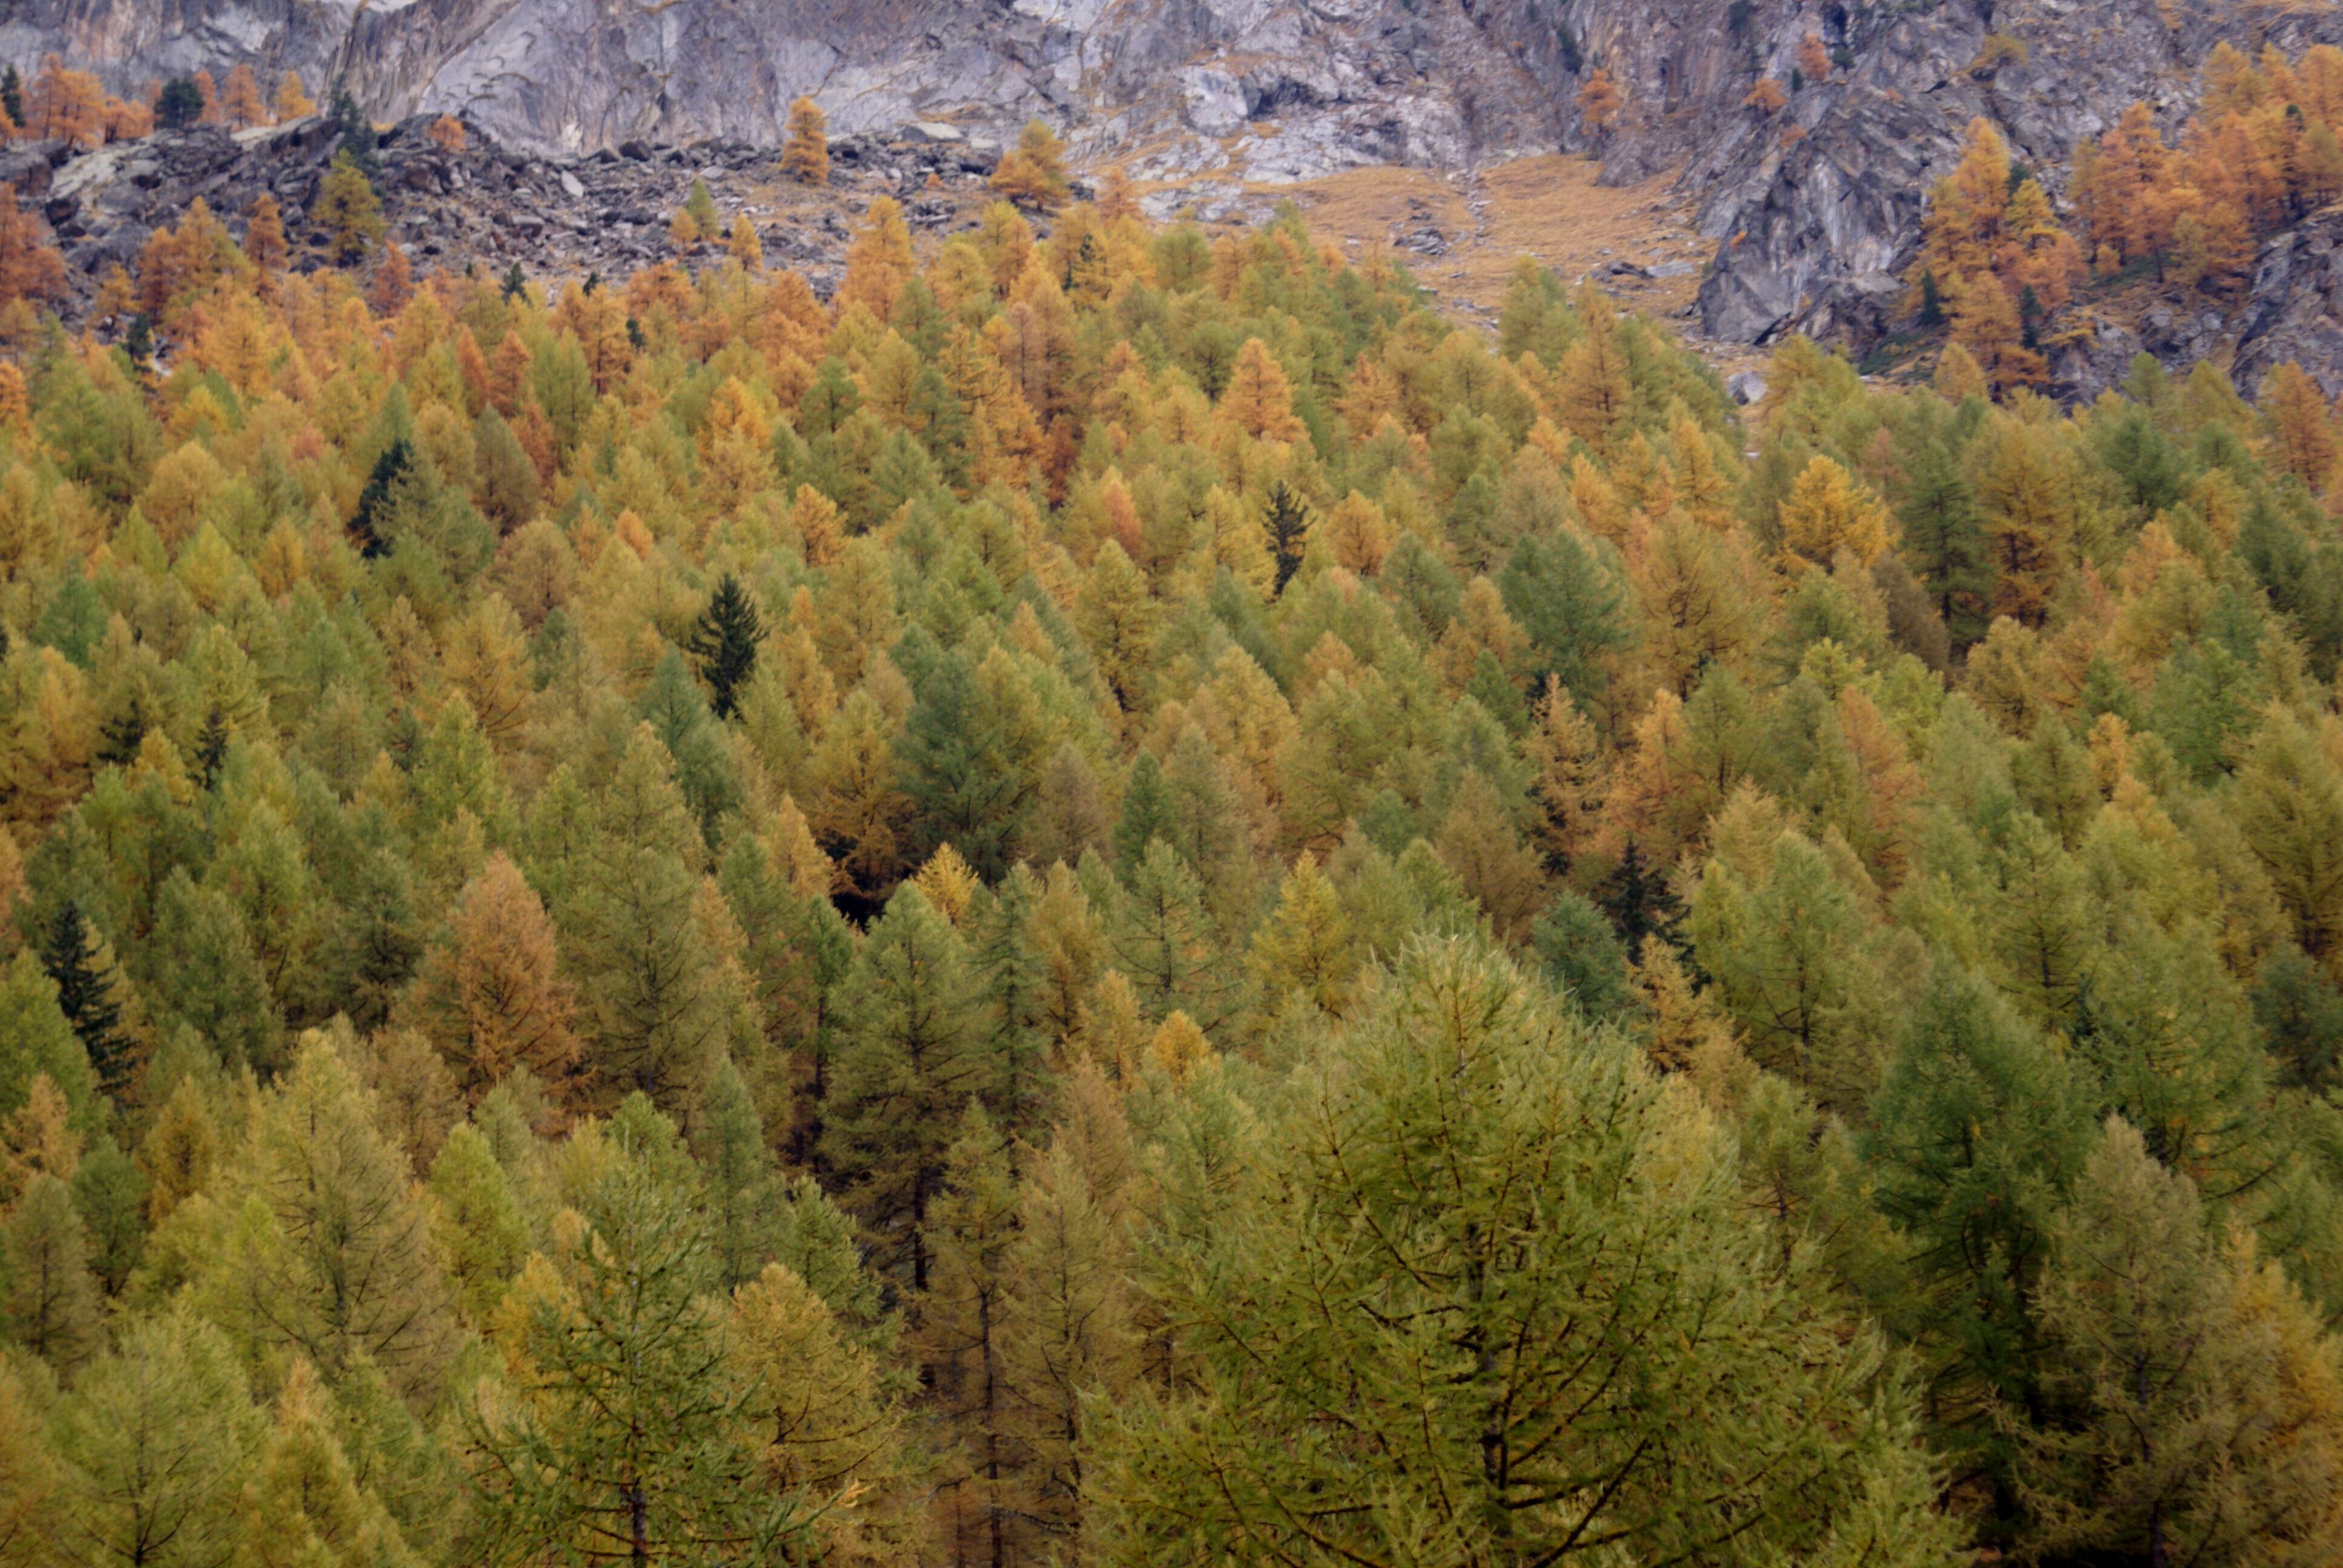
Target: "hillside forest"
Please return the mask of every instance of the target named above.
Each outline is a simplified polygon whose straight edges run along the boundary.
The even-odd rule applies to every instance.
[[[1928,383],[1890,387],[1793,339],[1749,411],[1660,327],[1523,264],[1493,336],[1446,325],[1404,273],[1315,246],[1295,214],[1242,234],[1143,225],[1123,181],[1071,204],[1052,139],[1036,128],[981,223],[920,252],[891,198],[871,200],[829,301],[718,211],[679,216],[676,259],[618,280],[413,269],[378,243],[361,145],[307,215],[188,213],[61,322],[62,267],[34,210],[0,206],[0,1565],[235,1568],[628,1563],[1021,1564],[2328,1564],[2343,1537],[2343,548],[2338,411],[2291,366],[2258,388],[2140,362],[2122,394],[2065,408],[2028,389],[2021,344],[1955,337]],[[2042,197],[1981,132],[1938,201],[1930,271],[1973,326],[2082,255],[2133,266],[2130,231],[1993,248]]]

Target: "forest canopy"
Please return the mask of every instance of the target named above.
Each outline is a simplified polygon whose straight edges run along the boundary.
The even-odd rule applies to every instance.
[[[1297,216],[1219,237],[1075,202],[1037,227],[1006,200],[922,255],[892,199],[871,200],[833,299],[741,242],[612,281],[411,269],[373,241],[357,162],[338,180],[350,267],[291,265],[279,213],[186,213],[74,330],[41,313],[43,236],[11,200],[0,261],[26,267],[0,320],[0,1564],[1101,1563],[1946,1563],[1979,1549],[2044,1563],[2317,1563],[2343,1530],[2343,548],[2338,412],[2292,366],[2243,395],[2208,365],[2064,409],[1952,347],[1930,385],[1887,387],[1794,339],[1750,411],[1658,325],[1523,263],[1493,336],[1444,322],[1403,273],[1315,246]]]

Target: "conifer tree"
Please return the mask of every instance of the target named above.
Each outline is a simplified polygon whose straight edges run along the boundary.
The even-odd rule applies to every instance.
[[[1995,1427],[1995,1406],[2040,1412],[2043,1331],[2034,1310],[2059,1201],[2079,1173],[2092,1140],[2087,1089],[2053,1047],[2025,1026],[1986,985],[1971,974],[1933,976],[1889,1059],[1864,1148],[1880,1179],[1874,1202],[1896,1228],[1916,1282],[1914,1337],[1927,1359],[1936,1439],[1964,1462],[1980,1463],[1997,1489],[1997,1506],[2006,1516],[2016,1502],[2007,1437]]]
[[[1586,1037],[1538,1003],[1504,960],[1453,941],[1412,948],[1371,1023],[1335,1039],[1332,1060],[1302,1073],[1291,1110],[1262,1132],[1258,1176],[1235,1175],[1253,1219],[1242,1226],[1174,1227],[1158,1271],[1202,1397],[1131,1400],[1114,1412],[1084,1471],[1091,1550],[1104,1563],[1179,1562],[1232,1539],[1293,1558],[1397,1553],[1466,1562],[1561,1553],[1596,1528],[1636,1554],[1863,1552],[1882,1563],[1937,1562],[1953,1540],[1913,1434],[1909,1397],[1878,1376],[1880,1348],[1866,1335],[1829,1332],[1828,1291],[1810,1262],[1761,1271],[1748,1260],[1767,1244],[1736,1204],[1730,1151],[1705,1134],[1664,1133],[1677,1113],[1623,1043]],[[1672,1150],[1668,1181],[1637,1181],[1648,1137]],[[1362,1466],[1359,1442],[1405,1461]],[[1542,1352],[1567,1338],[1574,1354]]]
[[[332,1402],[308,1362],[297,1360],[277,1399],[273,1427],[263,1442],[246,1493],[240,1560],[264,1565],[362,1560],[372,1555],[396,1556],[406,1547],[378,1499],[362,1493],[357,1473],[336,1432]]]
[[[1165,841],[1154,838],[1128,878],[1128,893],[1115,941],[1116,951],[1151,1017],[1159,1019],[1173,1008],[1186,1005],[1192,1012],[1217,1014],[1202,1004],[1206,994],[1217,994],[1231,978],[1208,972],[1212,956],[1212,934],[1199,879]]]
[[[1574,98],[1582,121],[1599,139],[1615,120],[1623,106],[1623,95],[1606,69],[1597,66],[1589,71]]]
[[[744,1079],[728,1056],[709,1078],[699,1141],[706,1174],[708,1224],[719,1286],[729,1293],[757,1279],[771,1257],[772,1210],[776,1179],[763,1126]]]
[[[774,1262],[733,1292],[726,1342],[732,1374],[744,1384],[743,1415],[765,1441],[760,1471],[768,1487],[797,1491],[822,1503],[811,1528],[826,1559],[873,1563],[912,1562],[919,1543],[918,1521],[903,1497],[907,1469],[898,1416],[872,1355],[850,1341],[835,1311],[792,1271]]]
[[[88,1262],[101,1290],[110,1296],[118,1296],[141,1259],[146,1231],[147,1178],[137,1163],[111,1137],[100,1136],[74,1169],[72,1182],[74,1202],[84,1222],[88,1246]]]
[[[526,1067],[540,1079],[557,1084],[572,1070],[578,1053],[571,988],[558,970],[554,931],[537,896],[509,858],[499,849],[460,894],[444,939],[428,949],[418,971],[412,1011],[455,1068],[459,1086],[475,1101],[516,1067]]]
[[[279,120],[293,120],[306,117],[317,112],[317,104],[307,95],[298,73],[287,71],[280,80],[275,101],[276,111]]]
[[[1109,540],[1101,547],[1074,598],[1073,618],[1115,703],[1126,711],[1139,708],[1145,688],[1151,635],[1160,613],[1149,596],[1147,581],[1117,541]]]
[[[759,1447],[744,1423],[749,1391],[726,1370],[722,1317],[706,1230],[672,1167],[673,1131],[639,1097],[610,1133],[613,1157],[587,1190],[554,1254],[534,1256],[515,1285],[506,1332],[521,1373],[509,1392],[488,1384],[470,1415],[468,1438],[481,1495],[478,1544],[491,1561],[570,1557],[578,1560],[769,1561],[795,1550],[812,1511],[801,1493],[760,1484]]]
[[[618,767],[594,803],[593,829],[571,909],[563,916],[579,982],[581,1010],[596,1036],[595,1066],[612,1081],[656,1096],[673,1094],[701,1081],[720,1053],[730,1022],[721,966],[728,955],[709,950],[696,925],[705,841],[677,784],[672,759],[646,723],[629,738]]]
[[[2343,779],[2302,726],[2280,717],[2258,736],[2238,777],[2235,809],[2247,841],[2269,875],[2279,903],[2294,923],[2296,938],[2305,951],[2329,963],[2343,946]]]
[[[337,264],[347,266],[364,261],[382,238],[387,226],[381,214],[380,200],[366,170],[347,145],[336,156],[319,189],[319,196],[309,215],[311,222],[328,235],[331,254]]]
[[[980,878],[993,881],[1006,873],[1034,803],[1037,779],[1031,737],[1014,729],[990,700],[961,655],[945,652],[915,687],[916,698],[894,745],[901,766],[900,788],[912,811],[912,828],[905,847],[910,859],[922,861],[947,844],[966,859]]]
[[[1139,1374],[1139,1337],[1122,1235],[1114,1214],[1093,1191],[1070,1139],[1061,1138],[1031,1163],[1019,1190],[1015,1234],[1002,1255],[1004,1338],[1002,1369],[1012,1402],[1012,1417],[1030,1453],[1029,1506],[1045,1533],[1066,1537],[1081,1528],[1091,1402],[1123,1398]]]
[[[990,176],[990,184],[1006,200],[1045,212],[1054,209],[1068,195],[1070,184],[1063,162],[1063,145],[1056,134],[1044,121],[1038,119],[1030,120],[1021,130],[1016,146],[1002,156]]]
[[[1268,538],[1275,570],[1272,588],[1272,595],[1281,595],[1300,566],[1312,519],[1306,505],[1280,480],[1272,484],[1265,500],[1262,515],[1262,528]]]
[[[2067,1420],[2020,1431],[2025,1498],[2036,1515],[2036,1551],[2110,1554],[2152,1563],[2247,1562],[2333,1540],[2343,1513],[2343,1383],[2308,1310],[2277,1265],[2258,1263],[2242,1234],[2225,1247],[2206,1229],[2194,1184],[2150,1158],[2137,1130],[2112,1117],[2057,1227],[2058,1255],[2041,1289],[2041,1314],[2053,1343],[2054,1408],[2076,1412]]]
[[[1599,668],[1605,655],[1629,642],[1631,629],[1624,615],[1625,598],[1614,577],[1604,568],[1585,537],[1565,530],[1545,535],[1528,535],[1516,544],[1496,579],[1507,611],[1531,639],[1536,656],[1532,674],[1534,686],[1549,678],[1568,689],[1584,707],[1604,689]]]
[[[737,709],[739,693],[754,674],[759,646],[767,631],[759,612],[735,574],[728,572],[721,578],[695,625],[689,648],[700,664],[700,674],[711,689],[713,711],[719,719],[730,718]]]
[[[1338,1019],[1348,1014],[1361,955],[1336,891],[1312,855],[1303,853],[1280,888],[1277,907],[1256,932],[1250,957],[1266,997],[1298,994],[1323,1013]]]
[[[1808,566],[1827,565],[1841,548],[1850,550],[1866,566],[1885,548],[1888,541],[1886,510],[1838,464],[1818,454],[1799,475],[1780,509],[1780,526],[1784,552],[1794,563]]]
[[[104,961],[98,941],[74,899],[60,902],[47,927],[41,950],[42,967],[57,987],[57,1004],[87,1054],[100,1092],[118,1101],[128,1090],[134,1065],[134,1043],[123,1030],[122,1010],[115,993],[118,981],[111,963]]]
[[[156,104],[157,122],[166,130],[182,130],[195,124],[203,113],[204,104],[202,93],[192,77],[176,75],[165,84]]]
[[[58,1536],[58,1490],[63,1481],[62,1467],[45,1430],[42,1381],[15,1367],[0,1368],[0,1563],[10,1568],[44,1568],[55,1559]]]
[[[527,1232],[510,1181],[486,1135],[468,1121],[451,1128],[431,1165],[427,1183],[433,1198],[432,1231],[447,1266],[456,1302],[468,1322],[487,1323],[526,1255]]]
[[[229,73],[222,89],[220,112],[233,127],[242,129],[260,124],[268,118],[268,112],[249,64],[239,62]]]
[[[307,1357],[330,1379],[362,1356],[412,1398],[435,1389],[455,1335],[440,1255],[406,1156],[377,1127],[373,1097],[362,1090],[331,1040],[316,1033],[306,1038],[291,1070],[262,1104],[239,1186],[265,1204],[269,1230],[248,1258],[220,1258],[223,1285],[229,1271],[247,1271],[259,1283],[257,1332],[270,1346],[285,1346]]]
[[[1018,1192],[1005,1140],[980,1105],[971,1102],[963,1112],[946,1154],[944,1190],[935,1204],[936,1259],[920,1313],[920,1347],[931,1360],[940,1411],[950,1423],[963,1473],[950,1476],[944,1529],[956,1552],[988,1561],[1008,1562],[1030,1533],[1020,1502],[1025,1453],[1012,1425],[1006,1354],[1009,1249],[1016,1235]]]
[[[957,1111],[994,1088],[967,945],[914,882],[900,885],[873,926],[843,983],[839,1046],[825,1110],[828,1125],[823,1151],[829,1166],[844,1179],[850,1202],[874,1233],[888,1238],[881,1255],[918,1290],[926,1288],[933,1253],[930,1211],[941,1187],[947,1149]]]
[[[249,1402],[243,1372],[220,1332],[185,1312],[167,1312],[131,1321],[112,1350],[84,1371],[52,1418],[55,1447],[65,1465],[56,1529],[74,1562],[136,1568],[162,1564],[189,1568],[228,1561],[236,1544],[239,1482],[263,1439],[263,1421]]]
[[[396,487],[403,481],[415,463],[413,447],[402,437],[387,446],[376,461],[347,527],[359,543],[361,557],[371,559],[388,555],[391,544],[385,533]]]
[[[0,302],[50,300],[65,290],[66,277],[64,263],[54,246],[45,238],[35,216],[18,203],[14,185],[0,185]]]
[[[36,1174],[17,1198],[6,1221],[5,1241],[9,1273],[5,1302],[8,1327],[16,1342],[59,1371],[70,1370],[96,1348],[100,1331],[96,1290],[88,1270],[85,1231],[68,1185],[54,1174]]]
[[[1859,1104],[1879,1070],[1868,1042],[1847,1022],[1857,999],[1856,960],[1863,930],[1860,912],[1816,846],[1795,833],[1785,833],[1771,846],[1768,875],[1755,888],[1717,859],[1708,863],[1691,921],[1699,964],[1711,975],[1747,1040],[1752,1059],[1791,1078],[1825,1104]]]
[[[1682,900],[1667,879],[1664,869],[1652,865],[1636,839],[1629,838],[1616,863],[1597,890],[1596,903],[1614,926],[1623,945],[1630,953],[1641,953],[1647,940],[1655,937],[1673,945],[1683,946],[1678,931],[1684,914]]]
[[[779,165],[782,173],[799,183],[818,186],[827,183],[829,169],[826,115],[811,97],[801,95],[792,101]]]

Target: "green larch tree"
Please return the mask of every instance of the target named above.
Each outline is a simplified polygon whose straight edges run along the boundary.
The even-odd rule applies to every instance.
[[[946,1151],[960,1111],[995,1091],[994,1064],[986,1053],[982,1010],[966,943],[915,882],[901,883],[868,934],[843,984],[839,1047],[825,1109],[824,1160],[844,1182],[847,1200],[881,1242],[880,1254],[918,1290],[926,1288],[933,1251],[929,1211],[943,1186]]]
[[[1217,1555],[1296,1563],[1563,1561],[1579,1550],[1741,1563],[1775,1556],[1933,1564],[1953,1552],[1955,1528],[1936,1511],[1931,1467],[1916,1444],[1911,1404],[1875,1336],[1852,1327],[1806,1253],[1785,1263],[1739,1206],[1731,1147],[1651,1077],[1629,1042],[1587,1031],[1542,1002],[1505,960],[1462,940],[1418,944],[1403,957],[1375,1014],[1305,1070],[1259,1146],[1260,1174],[1242,1187],[1243,1219],[1161,1240],[1149,1271],[1193,1358],[1193,1392],[1131,1401],[1111,1415],[1086,1467],[1093,1553],[1103,1563],[1174,1563]]]

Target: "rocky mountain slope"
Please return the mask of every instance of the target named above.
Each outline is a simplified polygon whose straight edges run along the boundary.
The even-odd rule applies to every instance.
[[[345,80],[381,120],[452,112],[548,172],[525,177],[549,190],[586,185],[620,149],[687,148],[682,163],[716,163],[779,140],[789,100],[810,92],[849,136],[938,148],[923,162],[980,169],[1021,122],[1038,114],[1061,127],[1085,162],[1118,162],[1155,188],[1161,211],[1243,185],[1312,180],[1362,164],[1466,167],[1523,153],[1581,149],[1603,158],[1606,181],[1627,185],[1672,169],[1713,252],[1697,298],[1699,327],[1715,340],[1759,344],[1795,329],[1867,350],[1894,327],[1928,186],[1955,162],[1960,131],[1977,115],[1994,121],[2056,196],[2072,147],[2141,100],[2175,124],[2192,107],[2197,66],[2217,40],[2289,51],[2343,36],[2343,15],[2322,7],[2207,0],[1955,0],[1875,7],[1823,0],[0,0],[0,57],[28,64],[53,50],[127,93],[166,73],[250,64],[264,76],[296,69],[314,86]],[[2309,234],[2274,241],[2253,295],[2207,324],[2195,304],[2068,350],[2056,368],[2070,393],[2103,386],[2139,347],[2177,359],[2209,352],[2259,365],[2252,342],[2295,344],[2319,359],[2320,378],[2343,388],[2343,347],[2314,329],[2328,250]],[[646,207],[589,192],[547,214],[542,230],[583,254],[621,256]],[[1624,90],[1615,124],[1587,126],[1575,103],[1586,73],[1600,65]],[[1837,59],[1825,80],[1803,79],[1798,45],[1813,33]],[[1761,76],[1797,87],[1778,111],[1744,106]],[[2023,45],[2022,57],[1986,47],[1989,35]]]

